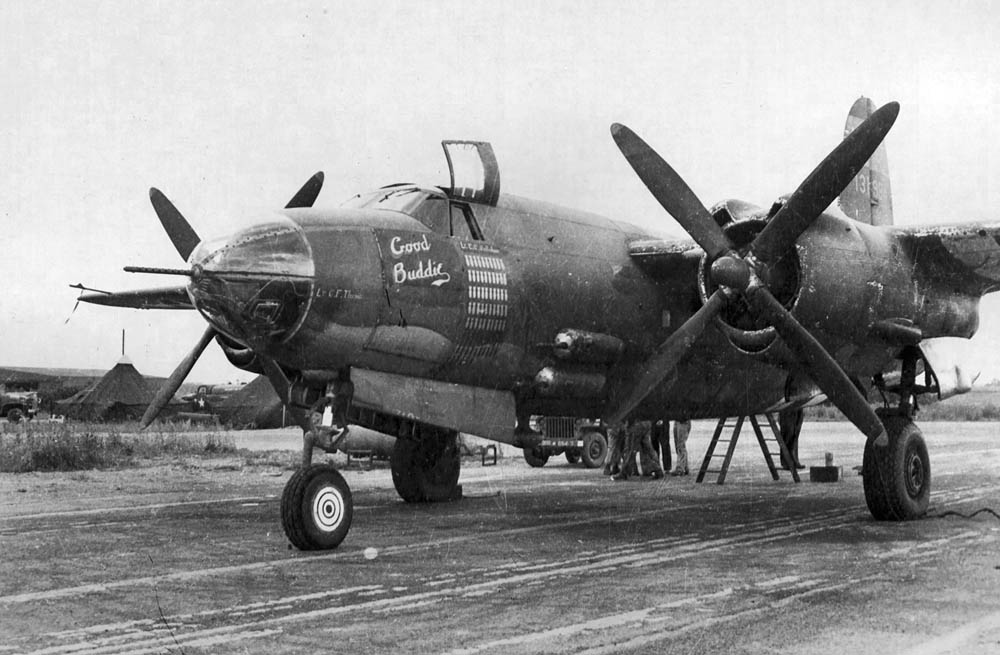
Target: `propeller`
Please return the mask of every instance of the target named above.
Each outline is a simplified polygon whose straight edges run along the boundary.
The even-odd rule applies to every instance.
[[[151,202],[158,217],[164,229],[178,252],[185,261],[201,241],[197,234],[183,216],[163,193],[155,188],[151,188],[149,192]]]
[[[711,260],[732,249],[730,242],[708,211],[690,188],[673,168],[628,127],[616,123],[610,128],[613,138],[626,159],[656,199],[664,208],[702,248]]]
[[[170,401],[176,393],[205,349],[217,334],[214,327],[209,326],[194,347],[171,374],[158,391],[153,400],[146,410],[140,422],[140,430],[148,427]]]
[[[854,178],[884,139],[898,115],[899,105],[894,102],[883,106],[838,145],[804,180],[749,246],[746,256],[736,252],[723,231],[681,177],[652,148],[625,126],[616,123],[611,129],[613,138],[627,160],[656,199],[704,250],[710,263],[710,278],[719,287],[699,310],[667,338],[644,364],[636,380],[618,396],[607,413],[607,419],[613,423],[620,422],[659,384],[667,377],[711,321],[730,303],[744,297],[753,309],[775,329],[798,360],[803,369],[838,408],[866,435],[881,442],[886,438],[885,428],[864,397],[836,361],[773,295],[765,283],[772,266],[793,250],[799,237]]]
[[[208,345],[219,333],[210,324],[192,349],[163,384],[146,410],[140,422],[140,429],[148,427],[174,396]],[[188,260],[191,254],[201,241],[196,232],[183,216],[162,192],[155,188],[150,188],[150,197],[154,210],[175,248],[184,260]],[[312,207],[323,185],[324,177],[323,172],[317,172],[300,188],[287,204],[286,208]]]
[[[313,175],[298,191],[285,206],[285,208],[306,208],[312,206],[320,193],[324,180],[324,173],[321,171]]]

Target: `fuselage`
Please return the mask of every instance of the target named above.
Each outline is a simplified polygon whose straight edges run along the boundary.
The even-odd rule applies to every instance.
[[[287,370],[309,372],[315,377],[353,367],[460,385],[512,392],[522,410],[540,414],[598,416],[619,385],[636,374],[651,352],[700,307],[699,283],[700,251],[692,246],[651,271],[630,254],[630,243],[661,237],[627,223],[503,194],[495,205],[461,202],[436,189],[388,187],[339,209],[285,209],[268,224],[192,255],[194,265],[221,270],[264,257],[267,282],[192,282],[192,297],[203,314],[225,335],[275,359]],[[867,378],[889,367],[916,325],[923,336],[969,336],[975,329],[978,299],[914,275],[912,254],[887,230],[824,214],[798,241],[793,283],[783,302],[853,377]],[[668,418],[720,416],[761,412],[814,396],[819,392],[795,373],[795,362],[779,340],[734,318],[707,331],[673,373],[638,407],[638,414]],[[587,357],[559,356],[554,345],[565,331],[618,341],[621,349]]]

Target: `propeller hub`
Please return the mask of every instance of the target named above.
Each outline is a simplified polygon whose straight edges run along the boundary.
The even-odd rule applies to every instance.
[[[750,267],[746,261],[734,255],[725,255],[715,260],[711,265],[711,280],[719,285],[743,291],[748,288],[751,277]]]

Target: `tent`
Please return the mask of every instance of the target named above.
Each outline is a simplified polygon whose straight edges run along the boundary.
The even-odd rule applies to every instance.
[[[57,403],[60,412],[71,418],[80,420],[101,421],[114,421],[139,419],[155,395],[153,390],[127,357],[123,357],[117,364],[96,382],[70,397]]]
[[[216,405],[213,409],[218,416],[221,423],[237,428],[249,428],[264,429],[282,427],[295,424],[291,416],[286,416],[281,402],[266,376],[259,376],[251,382]]]

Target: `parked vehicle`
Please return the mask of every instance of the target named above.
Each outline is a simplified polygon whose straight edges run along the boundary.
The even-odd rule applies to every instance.
[[[39,398],[36,391],[8,391],[5,385],[0,384],[0,417],[5,417],[10,423],[16,423],[34,418],[38,411],[39,405]]]
[[[531,427],[542,434],[541,442],[537,446],[523,449],[525,460],[533,467],[543,467],[551,456],[565,454],[566,460],[573,465],[582,461],[587,468],[597,468],[603,466],[608,452],[608,444],[606,430],[599,420],[579,419],[572,417],[538,417],[532,417]]]

